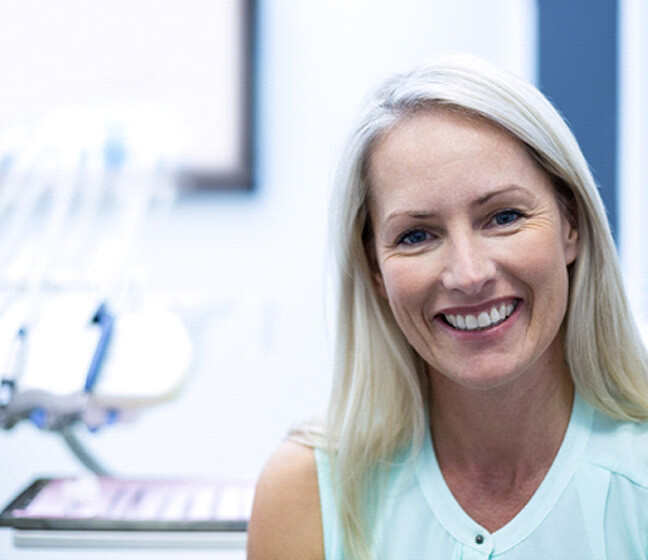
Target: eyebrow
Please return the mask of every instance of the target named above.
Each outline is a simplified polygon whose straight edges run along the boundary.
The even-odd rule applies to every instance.
[[[524,188],[516,184],[510,184],[512,185],[507,185],[495,190],[488,193],[478,198],[475,202],[470,205],[475,206],[480,206],[486,203],[493,198],[499,195],[503,194],[507,194],[513,191],[519,191],[528,192]]]
[[[511,185],[506,185],[489,192],[470,203],[470,206],[475,207],[482,206],[492,199],[500,195],[509,193],[513,191],[520,191],[527,193],[528,191],[521,186],[516,184],[509,184]],[[404,216],[415,219],[424,220],[435,218],[438,214],[433,211],[428,212],[416,211],[396,211],[389,214],[384,221],[386,223],[397,217]]]

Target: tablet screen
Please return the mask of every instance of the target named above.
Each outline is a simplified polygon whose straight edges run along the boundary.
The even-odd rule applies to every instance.
[[[20,528],[154,530],[245,530],[252,504],[253,486],[248,482],[171,480],[143,480],[106,477],[90,477],[86,478],[58,478],[37,480],[15,499],[2,513],[0,520],[2,524]]]

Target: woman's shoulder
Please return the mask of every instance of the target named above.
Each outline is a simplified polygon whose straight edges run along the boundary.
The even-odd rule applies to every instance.
[[[287,439],[276,451],[265,466],[259,478],[256,489],[252,513],[248,528],[248,560],[254,560],[298,560],[324,560],[322,525],[319,496],[317,467],[313,448]]]
[[[648,489],[648,421],[636,422],[613,419],[596,411],[588,449],[589,462],[597,465],[609,471],[613,474],[621,476],[636,485]]]

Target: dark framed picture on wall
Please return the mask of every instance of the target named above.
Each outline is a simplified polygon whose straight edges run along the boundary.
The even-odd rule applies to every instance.
[[[61,128],[70,130],[87,115],[107,115],[115,121],[107,127],[117,135],[129,119],[137,121],[139,138],[153,150],[167,140],[180,185],[186,189],[251,189],[253,185],[254,69],[256,0],[58,0],[55,5],[47,0],[30,0],[26,2],[3,2],[0,6],[0,70],[4,79],[0,98],[0,135],[12,125],[42,122],[52,114],[72,115],[70,126],[60,118]]]

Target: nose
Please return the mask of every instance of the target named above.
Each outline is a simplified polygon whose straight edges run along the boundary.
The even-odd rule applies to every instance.
[[[444,266],[441,276],[441,282],[447,290],[463,293],[470,296],[481,294],[494,280],[496,273],[496,265],[483,241],[470,234],[463,234],[449,239],[448,238]]]

